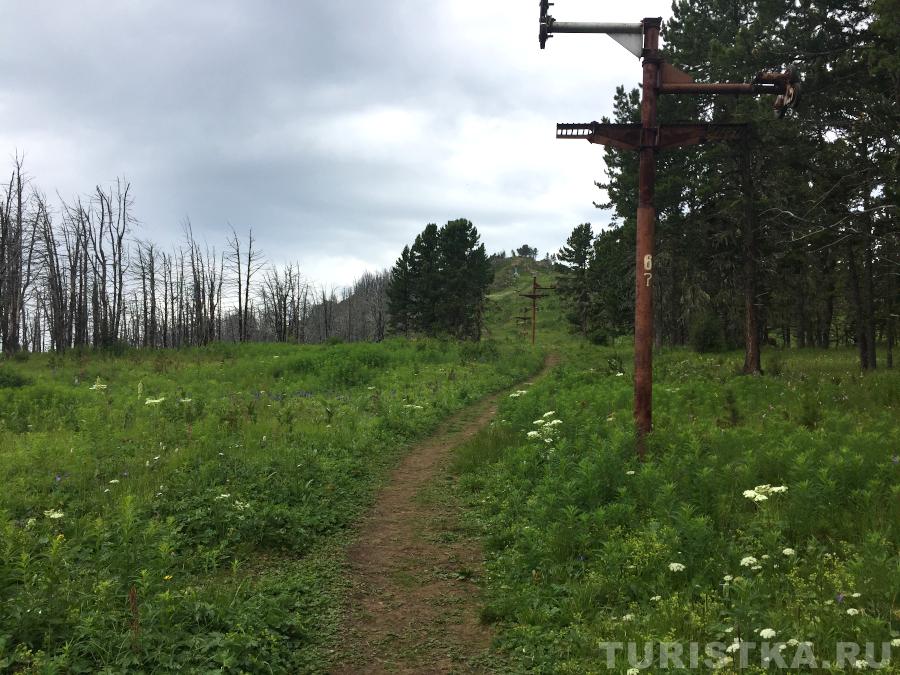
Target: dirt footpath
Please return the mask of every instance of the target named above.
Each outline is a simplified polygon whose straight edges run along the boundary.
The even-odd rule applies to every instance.
[[[491,636],[490,629],[480,623],[477,579],[481,572],[482,554],[477,541],[460,531],[458,507],[444,497],[448,491],[440,489],[442,481],[451,480],[446,470],[454,448],[470,439],[493,419],[501,393],[472,405],[446,421],[431,437],[413,448],[395,470],[369,515],[362,521],[358,541],[350,548],[348,556],[351,592],[348,599],[347,618],[341,633],[339,664],[330,671],[336,675],[364,673],[428,673],[483,672]],[[555,365],[557,359],[549,357],[540,375]]]

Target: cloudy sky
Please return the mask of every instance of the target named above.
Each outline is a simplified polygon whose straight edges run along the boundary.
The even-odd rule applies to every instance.
[[[542,251],[558,249],[576,223],[589,221],[600,227],[609,218],[590,204],[601,196],[592,183],[603,177],[602,150],[583,142],[554,140],[555,122],[587,122],[609,113],[615,85],[640,81],[639,61],[605,35],[559,35],[541,52],[537,42],[537,0],[320,0],[79,0],[6,1],[0,28],[0,148],[8,167],[15,152],[25,153],[27,173],[44,192],[70,198],[125,175],[133,186],[139,237],[174,246],[187,216],[200,236],[220,249],[231,224],[240,232],[251,226],[269,261],[298,261],[309,279],[341,286],[364,270],[387,267],[425,224],[464,216],[475,222],[490,252],[528,243]],[[669,0],[633,0],[618,3],[583,0],[557,0],[552,12],[559,21],[638,21],[645,16],[670,16]]]

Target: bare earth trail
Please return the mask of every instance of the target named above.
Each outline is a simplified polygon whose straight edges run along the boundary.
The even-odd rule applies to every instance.
[[[447,468],[453,450],[488,425],[496,413],[500,392],[484,399],[446,420],[431,437],[414,447],[394,471],[368,516],[362,522],[358,539],[348,552],[350,594],[338,646],[339,664],[330,671],[336,675],[364,673],[445,673],[486,672],[485,662],[492,637],[489,628],[480,623],[478,588],[472,581],[480,574],[482,555],[478,542],[463,532],[459,522],[459,507],[442,497],[441,482],[449,479]],[[542,376],[559,361],[551,355],[536,378]]]

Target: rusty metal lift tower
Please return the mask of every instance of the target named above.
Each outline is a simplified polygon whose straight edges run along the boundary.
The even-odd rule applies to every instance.
[[[557,139],[585,139],[593,143],[639,152],[639,173],[636,254],[634,413],[638,453],[642,459],[645,452],[645,438],[652,428],[652,348],[653,332],[652,285],[655,219],[656,215],[653,203],[657,152],[665,149],[714,141],[739,140],[745,132],[746,124],[679,124],[659,125],[657,119],[657,96],[663,94],[775,94],[775,113],[780,118],[799,101],[800,87],[796,70],[759,73],[751,83],[696,83],[690,75],[664,61],[658,48],[662,18],[646,18],[638,23],[603,23],[559,22],[549,15],[550,0],[540,0],[539,40],[541,49],[545,48],[547,40],[558,33],[607,34],[643,61],[641,124],[557,124]]]
[[[533,276],[532,288],[530,293],[520,293],[519,296],[531,299],[531,343],[534,347],[536,340],[537,308],[537,301],[542,298],[547,297],[547,294],[540,293],[541,290],[555,290],[556,286],[542,286],[538,284],[537,277]]]

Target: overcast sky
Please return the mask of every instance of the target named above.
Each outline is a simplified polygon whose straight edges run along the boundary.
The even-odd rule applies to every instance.
[[[72,197],[124,176],[132,182],[139,236],[168,246],[177,243],[186,216],[198,234],[220,250],[231,223],[239,232],[251,227],[269,261],[298,261],[309,279],[341,286],[364,270],[388,267],[425,224],[466,216],[475,223],[490,253],[527,243],[555,252],[576,224],[589,221],[600,227],[609,217],[591,205],[602,196],[592,183],[603,178],[602,149],[579,141],[556,141],[555,122],[587,122],[609,114],[615,85],[640,81],[640,61],[605,35],[559,35],[541,52],[537,40],[538,0],[321,0],[78,0],[6,0],[0,25],[0,144],[8,168],[16,151],[25,153],[27,171],[45,193]],[[630,21],[671,14],[668,0],[597,1],[557,0],[551,12],[558,20]]]

